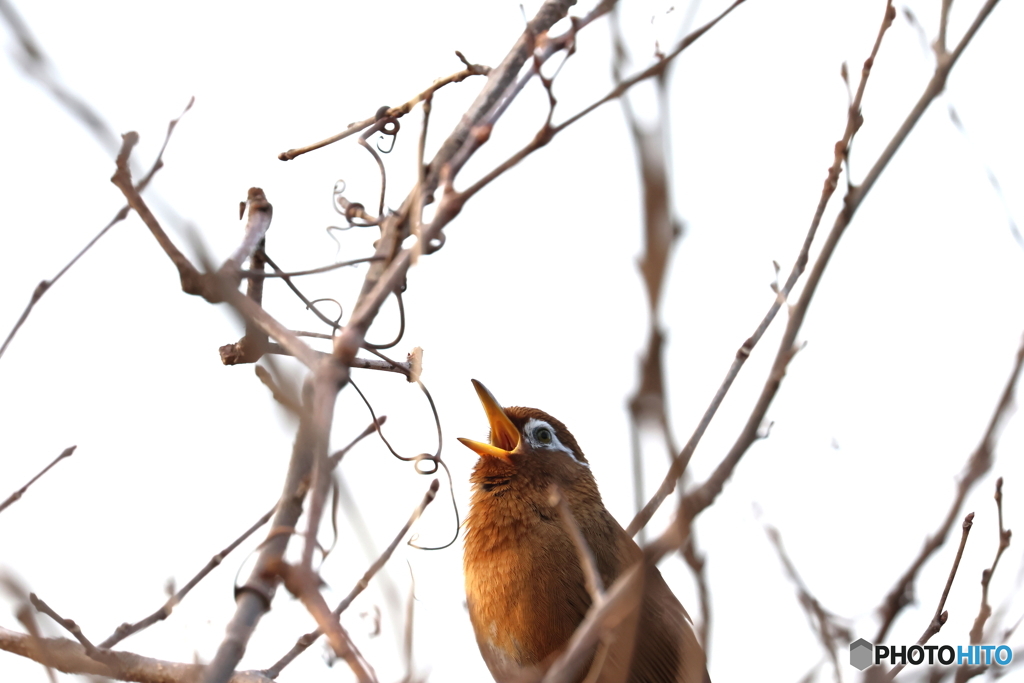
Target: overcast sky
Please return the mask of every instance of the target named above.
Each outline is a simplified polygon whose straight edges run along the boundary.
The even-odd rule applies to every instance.
[[[877,606],[949,508],[956,476],[980,438],[1007,379],[1024,329],[1024,251],[1010,228],[1024,216],[1024,145],[1020,131],[1023,5],[1006,0],[998,6],[860,210],[833,258],[799,337],[803,343],[769,412],[772,433],[749,450],[718,502],[696,523],[712,596],[711,673],[714,680],[797,680],[824,658],[762,526],[776,525],[803,579],[825,607],[847,618],[856,638],[874,636]],[[0,360],[0,497],[17,488],[68,445],[79,449],[0,516],[0,564],[97,640],[158,608],[169,577],[180,585],[275,502],[296,427],[246,366],[223,367],[216,350],[243,333],[229,310],[180,293],[174,269],[135,215],[115,228],[46,295]],[[65,86],[91,105],[116,132],[139,131],[136,162],[148,168],[170,121],[194,95],[148,195],[186,253],[191,229],[218,261],[230,254],[243,234],[237,208],[250,186],[262,186],[275,210],[267,252],[292,271],[371,254],[373,231],[324,232],[344,219],[332,210],[331,189],[344,178],[349,199],[375,207],[380,178],[371,157],[351,139],[284,164],[276,154],[322,139],[462,68],[455,49],[475,63],[497,66],[540,3],[495,2],[79,3],[38,1],[14,3]],[[646,339],[645,299],[635,264],[643,246],[637,172],[621,109],[613,102],[580,121],[475,198],[446,230],[447,244],[409,272],[406,336],[393,355],[424,348],[424,381],[437,403],[456,504],[465,516],[473,457],[454,437],[485,439],[488,425],[468,380],[478,378],[505,404],[537,406],[566,422],[590,460],[609,509],[626,525],[634,512],[626,406]],[[671,78],[671,150],[677,213],[686,226],[665,294],[666,367],[672,423],[680,439],[688,438],[735,355],[772,303],[773,260],[788,273],[807,229],[846,117],[845,60],[856,83],[882,17],[884,2],[747,2],[677,59]],[[52,277],[124,204],[112,183],[113,154],[19,67],[10,30],[4,32],[0,184],[5,207],[0,334],[6,337],[39,280]],[[342,621],[384,682],[404,674],[388,590],[403,607],[415,577],[415,671],[439,682],[486,679],[463,605],[460,541],[444,551],[402,549]],[[402,524],[431,482],[368,438],[340,468],[373,536],[369,553],[343,515],[338,548],[322,567],[331,602],[343,596]],[[926,40],[900,11],[875,64],[851,161],[855,183],[874,162],[928,82],[940,1],[910,0]],[[1022,529],[1024,423],[1016,415],[1005,424],[994,467],[964,504],[976,521],[947,605],[951,619],[932,643],[964,644],[980,600],[980,575],[996,553],[994,478],[1005,476],[1005,526]],[[233,609],[232,581],[249,570],[255,537],[194,590],[169,620],[120,644],[126,650],[175,661],[212,658]],[[692,476],[703,482],[730,447],[761,389],[785,323],[783,312],[758,347],[691,462]],[[388,420],[387,435],[405,456],[435,450],[436,438],[427,401],[398,375],[355,371],[354,379]],[[608,22],[587,26],[555,85],[558,122],[610,88]],[[534,81],[460,176],[462,188],[531,138],[545,115],[545,94]],[[625,20],[636,70],[678,38],[687,8],[663,2],[627,3]],[[283,591],[249,647],[242,668],[267,668],[313,623]],[[915,597],[888,638],[894,645],[915,642],[931,618],[955,552],[955,537],[922,570]],[[388,165],[387,205],[395,209],[413,185],[419,110],[406,117]],[[443,88],[434,99],[427,149],[432,155],[485,82],[477,78]],[[1020,619],[1021,545],[1004,554],[990,592],[1007,625]],[[359,267],[302,281],[308,296],[337,298],[349,314],[365,270]],[[444,545],[456,531],[445,479],[442,494],[415,528],[423,545]],[[325,330],[280,283],[268,283],[264,306],[294,329]],[[371,420],[354,391],[340,395],[331,445],[343,446]],[[319,643],[279,677],[288,681],[350,680],[345,667],[325,668]],[[676,556],[661,567],[692,615],[699,612],[691,576]],[[44,680],[42,667],[3,653],[0,668],[8,680]],[[653,439],[644,464],[648,493],[660,482],[668,461]],[[954,3],[949,42],[959,39],[981,2]],[[388,341],[396,331],[397,310],[388,305],[369,341]],[[697,8],[694,26],[714,18],[727,4],[708,1]],[[845,176],[822,224],[826,231],[839,208]],[[0,626],[20,630],[10,607],[2,606]],[[639,88],[634,103],[650,114],[650,90]],[[371,638],[374,608],[382,609],[382,634]],[[834,680],[826,664],[815,680]],[[298,364],[281,362],[300,381]]]

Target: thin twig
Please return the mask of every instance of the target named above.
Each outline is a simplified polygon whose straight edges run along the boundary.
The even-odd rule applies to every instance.
[[[952,0],[941,0],[941,5],[938,35],[935,45],[936,58],[941,59],[945,58],[947,52],[946,43],[946,39],[949,17],[949,12],[952,4]]]
[[[603,105],[620,97],[632,87],[643,80],[660,75],[671,61],[711,29],[745,0],[736,1],[714,19],[681,40],[674,50],[649,68],[624,80],[603,97],[557,125],[550,125],[550,118],[529,143],[462,192],[447,191],[441,205],[449,204],[456,213],[461,205],[495,179],[534,152],[548,144],[556,135],[577,121]],[[543,55],[537,57],[541,63],[559,49],[564,47],[566,38],[574,39],[575,33],[588,23],[588,21],[577,21],[575,27],[569,29],[566,35],[554,39],[549,38]],[[602,3],[589,18],[595,18],[608,11],[615,3]]]
[[[320,630],[326,634],[335,655],[345,660],[360,683],[375,683],[377,679],[371,668],[353,643],[336,615],[330,611],[319,589],[319,578],[315,572],[307,569],[303,565],[291,566],[282,562],[277,570],[282,576],[285,585],[292,594],[300,600],[319,625]]]
[[[333,329],[339,329],[337,321],[329,319],[316,308],[315,303],[310,300],[292,283],[290,275],[278,266],[270,257],[265,255],[266,262],[274,269],[277,277],[281,277],[286,284],[306,306],[307,310],[311,310],[319,319]],[[371,257],[374,261],[377,257]],[[339,312],[339,319],[341,314]]]
[[[450,83],[460,82],[471,76],[478,75],[489,75],[491,67],[477,64],[468,66],[464,69],[449,76],[438,80],[419,94],[401,106],[392,108],[383,108],[383,112],[379,112],[373,116],[362,121],[351,124],[342,132],[319,142],[301,148],[289,150],[280,154],[278,158],[284,161],[291,160],[301,155],[334,143],[359,132],[372,125],[381,118],[385,117],[400,118],[411,111],[414,106],[422,100],[429,99],[435,91]]]
[[[28,304],[0,347],[1,358],[15,335],[27,319],[34,307],[46,292],[102,237],[116,224],[126,218],[130,210],[129,206],[125,205],[117,213],[57,274],[49,280],[43,280],[36,287]],[[179,116],[169,122],[167,131],[161,148],[151,168],[136,186],[138,193],[144,191],[155,174],[163,165],[162,156],[168,145],[170,137],[178,122],[191,107],[194,102],[193,97]],[[7,8],[7,3],[0,0],[0,9]]]
[[[642,560],[622,571],[614,582],[604,593],[604,601],[592,605],[561,653],[555,660],[541,679],[543,683],[567,683],[574,680],[579,670],[593,654],[593,649],[600,640],[608,624],[618,623],[631,611],[637,608],[642,598],[644,575],[648,567],[655,564],[668,553],[676,551],[688,541],[689,529],[688,525],[671,524],[662,535],[644,547]]]
[[[78,446],[72,446],[67,448],[24,485],[12,494],[0,504],[0,513],[2,511],[20,499],[27,489],[59,462],[65,458],[70,457]]]
[[[573,541],[579,558],[584,577],[585,585],[593,603],[598,603],[603,600],[604,590],[604,585],[593,554],[582,533],[568,504],[557,485],[553,484],[549,489],[549,504],[557,509],[563,527]]]
[[[948,512],[938,530],[927,539],[919,554],[885,597],[879,608],[881,623],[873,642],[883,642],[898,613],[909,603],[913,584],[920,569],[936,550],[942,546],[960,511],[963,502],[975,483],[991,468],[994,450],[1000,428],[1013,406],[1016,386],[1024,367],[1024,337],[1022,337],[1013,368],[980,442],[968,458],[957,484],[957,490]]]
[[[404,375],[412,381],[411,377],[415,373],[416,365],[413,360],[405,361],[380,360],[357,357],[350,360],[349,364],[351,368],[390,372]],[[278,355],[292,356],[287,350],[278,344],[270,343],[267,347],[267,353]],[[326,359],[331,355],[313,350],[312,354]],[[227,364],[234,364],[227,361],[222,351],[222,359]],[[325,338],[334,338],[330,335]]]
[[[266,513],[241,535],[210,559],[207,563],[196,575],[161,606],[158,610],[141,620],[132,624],[126,623],[121,624],[110,636],[101,643],[99,647],[109,649],[126,638],[155,624],[169,617],[174,609],[198,583],[223,562],[226,557],[230,553],[260,528],[268,522],[274,512],[274,507]]]
[[[347,609],[358,595],[368,587],[370,581],[376,573],[380,571],[390,558],[400,542],[406,535],[416,521],[420,518],[427,507],[433,502],[439,489],[439,479],[434,479],[424,496],[403,527],[386,549],[368,569],[356,584],[334,610],[335,615],[339,615]]]
[[[344,612],[358,595],[368,586],[371,579],[387,562],[401,541],[405,537],[412,525],[422,514],[425,509],[434,499],[439,486],[439,481],[435,479],[419,505],[389,546],[368,569],[346,597],[339,604],[332,613],[337,616]],[[300,637],[290,651],[274,664],[263,672],[268,678],[275,679],[279,676],[282,670],[311,645],[324,633],[319,628]]]
[[[808,619],[813,630],[833,667],[837,683],[842,680],[838,651],[836,645],[837,641],[851,641],[850,631],[838,624],[836,615],[822,606],[810,591],[800,576],[784,548],[780,533],[775,527],[765,524],[764,529],[782,563],[785,573],[796,588],[798,600]]]
[[[379,257],[370,256],[337,263],[306,270],[290,272],[278,272],[270,273],[258,270],[241,270],[238,274],[243,278],[287,278],[296,277],[327,272],[345,267],[379,260]]]
[[[301,404],[298,396],[284,388],[275,380],[268,369],[259,365],[254,366],[255,373],[262,383],[271,391],[272,397],[292,414],[297,416],[301,411]]]
[[[414,253],[430,253],[437,248],[432,246],[442,229],[460,210],[451,199],[451,193],[446,192],[431,223],[421,236],[418,247],[400,249],[401,243],[409,233],[410,208],[417,205],[422,206],[422,199],[408,196],[397,213],[386,217],[381,224],[381,237],[378,241],[375,256],[383,257],[383,261],[372,265],[367,275],[348,325],[335,339],[334,355],[346,364],[363,344],[366,332],[386,298],[403,284]],[[413,191],[427,197],[431,197],[439,182],[444,168],[449,173],[451,161],[459,156],[464,145],[474,146],[473,132],[476,126],[500,105],[515,87],[519,71],[532,54],[536,36],[543,34],[555,23],[566,16],[572,0],[547,0],[501,64],[491,72],[487,85],[440,148],[429,166],[430,170]]]
[[[745,452],[759,437],[761,423],[779,388],[789,362],[796,350],[796,338],[827,265],[841,238],[861,203],[932,100],[942,92],[947,76],[969,42],[998,0],[988,0],[963,38],[947,60],[940,60],[935,74],[919,100],[864,179],[846,195],[844,208],[837,217],[805,284],[798,301],[790,310],[790,317],[769,376],[741,434],[727,455],[706,482],[686,496],[685,503],[690,520],[713,503]],[[895,10],[889,4],[883,27],[892,22]],[[865,63],[864,72],[866,76],[875,60],[870,57]],[[841,149],[837,148],[837,154],[846,154],[847,145]],[[859,128],[860,118],[859,113],[853,118]]]
[[[682,548],[683,559],[690,569],[696,584],[701,618],[697,628],[700,642],[706,653],[710,650],[710,638],[712,618],[710,604],[710,596],[706,568],[706,556],[697,549],[694,532],[691,530],[689,541]]]
[[[728,7],[712,20],[687,35],[667,54],[650,67],[620,82],[606,95],[583,109],[555,127],[556,133],[571,125],[601,106],[620,97],[632,87],[643,80],[660,75],[671,61],[725,18],[746,0],[735,0]]]
[[[889,0],[872,50],[865,62],[855,98],[849,109],[843,135],[836,144],[832,164],[828,171],[810,226],[790,274],[755,332],[741,346],[723,382],[690,439],[671,467],[657,493],[629,525],[630,532],[644,525],[674,488],[707,427],[746,360],[788,298],[806,267],[811,247],[827,205],[835,191],[842,165],[854,138],[863,121],[860,109],[867,82],[882,40],[894,17],[894,8]],[[736,443],[710,479],[686,498],[691,519],[714,500],[742,455],[757,438],[764,415],[783,377],[785,368],[793,355],[793,345],[802,320],[802,312],[792,311],[784,339],[760,398]],[[800,299],[805,309],[816,284],[813,278],[805,287]],[[812,279],[819,265],[826,263],[829,252],[825,250],[819,258],[811,275]]]
[[[589,658],[593,656],[593,649],[598,643],[608,623],[614,623],[635,608],[641,598],[642,584],[645,566],[643,561],[624,570],[604,594],[604,600],[599,603],[593,603],[584,618],[568,641],[565,649],[553,663],[541,680],[544,683],[558,683],[575,680],[576,675]]]
[[[406,674],[401,683],[414,683],[416,679],[414,677],[414,610],[416,599],[416,582],[411,563],[407,562],[410,578],[410,587],[406,603],[405,626],[403,637],[403,656],[406,666]]]
[[[29,593],[29,599],[32,605],[39,611],[47,615],[75,637],[83,647],[87,656],[98,661],[105,663],[105,659],[102,654],[91,642],[84,634],[76,622],[70,619],[66,619],[62,617],[34,593]]]
[[[630,410],[634,496],[635,511],[641,509],[645,501],[641,434],[646,424],[655,424],[660,428],[671,462],[678,450],[668,417],[666,384],[664,376],[664,332],[660,307],[671,255],[683,232],[675,216],[669,163],[669,136],[671,121],[669,110],[668,69],[654,77],[658,106],[658,116],[654,124],[644,125],[636,115],[628,94],[623,95],[619,101],[636,150],[639,174],[643,189],[642,206],[644,245],[638,265],[647,296],[648,318],[647,345],[640,358],[638,385],[627,401]],[[615,83],[621,83],[628,58],[628,52],[622,32],[617,6],[610,18],[612,41],[612,72]],[[645,540],[642,528],[637,539],[642,544]],[[708,605],[702,601],[702,611],[706,612]]]
[[[939,602],[933,617],[925,631],[919,639],[916,645],[924,645],[931,637],[939,632],[948,619],[948,612],[943,609],[953,582],[973,523],[974,513],[970,512],[965,518],[962,524],[962,535],[958,549]],[[906,665],[905,661],[889,670],[888,677],[891,681]]]
[[[96,140],[109,152],[115,152],[117,148],[117,137],[109,123],[84,99],[75,94],[61,81],[53,64],[48,58],[38,41],[31,34],[27,25],[11,4],[6,0],[0,0],[0,14],[6,21],[16,39],[15,44],[21,49],[11,56],[29,77],[37,81],[76,119],[87,128]]]
[[[1003,477],[997,479],[994,498],[996,502],[998,511],[999,543],[996,555],[991,566],[982,573],[982,597],[979,612],[970,633],[970,643],[975,644],[981,644],[985,625],[992,612],[991,607],[988,603],[988,595],[990,583],[1002,554],[1010,546],[1012,531],[1003,527],[1002,491]]]

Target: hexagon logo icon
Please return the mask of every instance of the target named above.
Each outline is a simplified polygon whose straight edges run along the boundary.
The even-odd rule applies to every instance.
[[[850,664],[861,671],[872,665],[874,645],[862,638],[850,644]]]

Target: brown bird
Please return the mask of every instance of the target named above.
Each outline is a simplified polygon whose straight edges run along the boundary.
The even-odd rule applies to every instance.
[[[469,613],[481,653],[496,682],[507,683],[544,670],[560,654],[592,604],[577,549],[550,500],[552,484],[559,488],[592,554],[605,587],[611,586],[619,575],[642,560],[642,551],[605,508],[588,462],[573,436],[560,421],[538,409],[518,407],[503,408],[480,382],[472,380],[490,423],[490,444],[458,439],[480,456],[471,476],[473,491],[466,527],[464,565]],[[646,566],[642,600],[614,629],[598,680],[637,683],[709,683],[704,654],[694,634],[688,616],[654,565]],[[587,675],[588,663],[575,679],[580,682]]]

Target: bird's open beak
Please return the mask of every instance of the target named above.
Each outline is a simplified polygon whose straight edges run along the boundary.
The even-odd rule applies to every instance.
[[[463,438],[457,439],[480,456],[499,458],[508,462],[511,452],[518,448],[520,437],[519,432],[495,398],[482,383],[474,379],[472,381],[489,421],[491,433],[490,437],[491,445]]]

